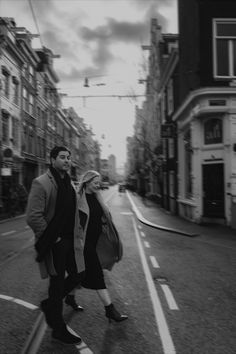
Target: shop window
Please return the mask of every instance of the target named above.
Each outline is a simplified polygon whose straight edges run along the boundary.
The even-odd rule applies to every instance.
[[[222,120],[218,118],[210,118],[212,119],[208,119],[204,124],[204,144],[206,145],[215,144],[219,144],[223,142],[223,133]]]
[[[170,197],[174,197],[175,195],[175,173],[174,171],[170,171],[169,174],[169,193]]]
[[[213,47],[214,53],[213,58],[214,78],[221,78],[236,79],[236,19],[213,19]]]

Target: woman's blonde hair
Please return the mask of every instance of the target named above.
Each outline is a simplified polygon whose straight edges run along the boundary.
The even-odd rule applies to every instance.
[[[98,172],[94,170],[88,170],[88,171],[83,174],[85,175],[82,175],[79,188],[79,192],[80,192],[85,188],[87,183],[91,182],[95,177],[100,177],[100,176],[99,172]]]

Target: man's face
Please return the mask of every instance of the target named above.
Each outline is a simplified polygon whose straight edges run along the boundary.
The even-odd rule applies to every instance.
[[[66,172],[70,170],[71,164],[71,157],[69,152],[67,151],[60,151],[57,156],[56,159],[52,158],[52,166],[59,172]]]

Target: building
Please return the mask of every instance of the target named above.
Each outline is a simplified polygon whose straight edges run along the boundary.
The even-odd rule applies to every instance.
[[[178,10],[179,16],[179,100],[180,104],[173,116],[173,120],[177,123],[179,156],[178,163],[178,202],[180,215],[196,222],[211,221],[223,223],[236,227],[236,124],[236,53],[235,49],[236,31],[236,1],[188,0],[179,0]]]

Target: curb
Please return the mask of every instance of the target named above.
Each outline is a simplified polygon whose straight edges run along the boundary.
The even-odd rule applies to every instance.
[[[177,229],[165,227],[166,226],[159,225],[151,222],[145,218],[144,218],[140,212],[137,208],[132,199],[129,192],[127,190],[126,193],[131,204],[133,210],[136,216],[140,222],[148,226],[152,227],[156,229],[159,229],[163,231],[174,233],[189,237],[193,237],[200,236],[199,234],[195,233],[189,233],[185,231]]]
[[[41,312],[37,319],[29,336],[26,341],[24,346],[21,352],[21,354],[36,354],[39,348],[43,337],[47,328],[47,325],[44,319],[44,317],[42,313]]]
[[[0,224],[10,221],[11,221],[22,218],[26,216],[26,214],[20,214],[22,215],[18,215],[14,217],[4,219],[0,220]]]

